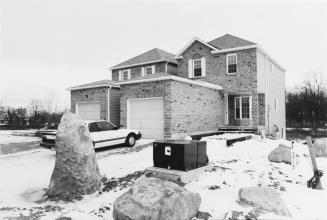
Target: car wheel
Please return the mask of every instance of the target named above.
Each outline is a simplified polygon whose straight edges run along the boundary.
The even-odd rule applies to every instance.
[[[136,138],[134,134],[129,134],[126,139],[126,145],[130,147],[133,147],[134,146],[136,142]]]

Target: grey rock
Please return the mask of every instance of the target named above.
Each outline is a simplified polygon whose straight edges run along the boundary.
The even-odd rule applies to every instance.
[[[251,212],[247,213],[236,211],[231,211],[227,212],[224,216],[224,219],[222,220],[257,220],[257,218],[255,214]]]
[[[55,144],[56,150],[56,158],[55,165],[47,192],[49,198],[55,197],[58,198],[62,197],[66,200],[70,197],[76,197],[76,195],[84,195],[93,193],[100,188],[100,176],[93,145],[88,129],[84,122],[74,114],[65,112],[58,127]]]
[[[316,157],[327,157],[327,138],[318,138],[320,139],[315,139],[313,146],[315,153]]]
[[[169,220],[189,220],[197,214],[201,201],[200,195],[197,193],[193,193],[172,182],[152,177],[149,178],[145,177],[138,180],[130,190],[116,199],[113,205],[113,216],[115,220]]]
[[[245,188],[241,188],[239,191],[239,196],[240,202],[266,211],[272,212],[278,215],[291,217],[291,215],[289,211],[285,205],[283,201],[279,195],[276,191],[270,188],[264,187],[247,187]]]
[[[281,144],[271,152],[268,156],[269,161],[279,163],[283,162],[287,164],[291,164],[291,148],[285,145]]]

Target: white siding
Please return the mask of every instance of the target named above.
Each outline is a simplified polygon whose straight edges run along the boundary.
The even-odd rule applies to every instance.
[[[266,128],[268,128],[268,109],[269,111],[269,130],[271,133],[275,123],[279,129],[279,135],[282,135],[282,129],[285,138],[286,124],[285,101],[285,72],[276,65],[267,57],[259,51],[257,49],[257,69],[258,93],[265,93],[266,107]],[[277,103],[277,109],[275,109],[275,100]]]

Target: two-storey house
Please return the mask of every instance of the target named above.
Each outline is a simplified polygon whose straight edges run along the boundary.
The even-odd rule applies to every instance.
[[[244,129],[253,130],[264,129],[271,132],[275,124],[279,129],[279,137],[285,137],[285,70],[257,44],[228,34],[208,42],[195,37],[188,43],[175,55],[166,52],[158,49],[154,49],[122,63],[112,67],[112,75],[113,85],[120,86],[120,124],[124,127],[140,129],[145,138],[163,139],[179,133],[196,134],[214,132],[220,129]]]

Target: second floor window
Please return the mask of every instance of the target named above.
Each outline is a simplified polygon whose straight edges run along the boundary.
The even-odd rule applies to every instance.
[[[194,77],[200,77],[202,76],[201,59],[194,59],[193,62],[193,69]]]
[[[145,67],[145,75],[149,75],[153,74],[152,68],[153,70],[152,66],[148,66],[150,67]]]
[[[121,81],[122,80],[126,80],[130,79],[130,70],[129,69],[127,70],[122,70],[120,73],[119,80]]]
[[[128,71],[123,71],[122,76],[123,76],[123,80],[127,80],[128,78]]]
[[[228,54],[227,57],[227,74],[232,74],[237,72],[237,54]]]

